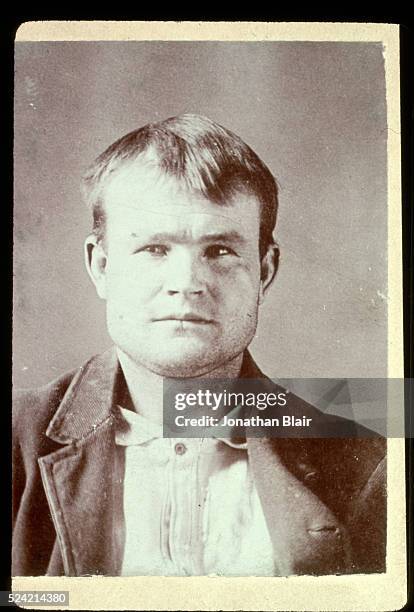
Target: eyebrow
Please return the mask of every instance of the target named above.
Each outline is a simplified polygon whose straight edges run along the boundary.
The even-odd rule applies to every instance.
[[[236,231],[228,231],[230,232],[208,233],[201,236],[198,241],[201,242],[221,242],[237,244],[246,244],[246,239]],[[185,243],[187,241],[185,235],[181,235],[179,233],[159,232],[161,233],[156,233],[149,236],[145,236],[145,241]],[[131,238],[136,238],[140,239],[144,238],[133,232],[131,234]]]

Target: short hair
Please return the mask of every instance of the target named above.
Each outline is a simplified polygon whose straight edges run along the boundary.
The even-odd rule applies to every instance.
[[[158,122],[148,124],[123,136],[107,148],[88,169],[82,179],[82,189],[84,197],[93,214],[93,231],[99,240],[103,240],[105,235],[105,214],[103,192],[107,179],[127,161],[147,162],[146,158],[150,157],[150,163],[154,163],[161,172],[171,176],[182,182],[189,191],[201,192],[203,196],[218,204],[223,204],[230,198],[240,191],[256,196],[260,204],[260,234],[259,249],[261,259],[273,243],[273,231],[275,227],[278,207],[278,188],[276,180],[266,165],[250,147],[237,135],[206,117],[194,114],[183,114]]]

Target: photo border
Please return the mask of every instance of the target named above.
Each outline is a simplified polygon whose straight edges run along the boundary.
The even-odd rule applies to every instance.
[[[12,590],[69,590],[71,604],[64,609],[137,610],[328,610],[389,610],[401,608],[407,600],[406,569],[405,456],[403,439],[388,439],[387,570],[385,574],[325,576],[253,577],[72,577],[15,577],[12,581]],[[281,23],[247,22],[161,22],[81,21],[77,22],[50,21],[23,23],[17,31],[16,42],[51,41],[186,41],[293,41],[382,42],[384,50],[387,114],[388,218],[388,377],[404,378],[403,347],[401,185],[399,41],[399,25],[391,24],[285,22]]]

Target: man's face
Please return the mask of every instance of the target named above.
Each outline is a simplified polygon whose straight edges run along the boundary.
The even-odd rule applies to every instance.
[[[211,371],[235,358],[249,345],[256,330],[258,307],[266,282],[262,280],[259,253],[259,233],[260,207],[256,197],[241,193],[224,205],[216,205],[201,195],[186,191],[178,181],[138,164],[129,164],[118,171],[106,186],[104,197],[107,218],[105,252],[100,245],[94,247],[92,257],[92,272],[99,295],[106,300],[108,331],[115,344],[136,363],[160,375],[176,377],[198,376]]]

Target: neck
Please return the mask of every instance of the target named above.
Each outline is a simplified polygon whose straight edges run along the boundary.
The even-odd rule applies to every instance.
[[[134,410],[146,419],[161,425],[163,421],[163,382],[166,380],[172,380],[157,374],[149,370],[131,359],[128,355],[118,348],[117,351],[119,361],[121,365],[132,402]],[[240,373],[243,357],[242,353],[232,360],[215,369],[210,372],[202,374],[200,377],[205,378],[219,378],[228,379],[237,378]]]

